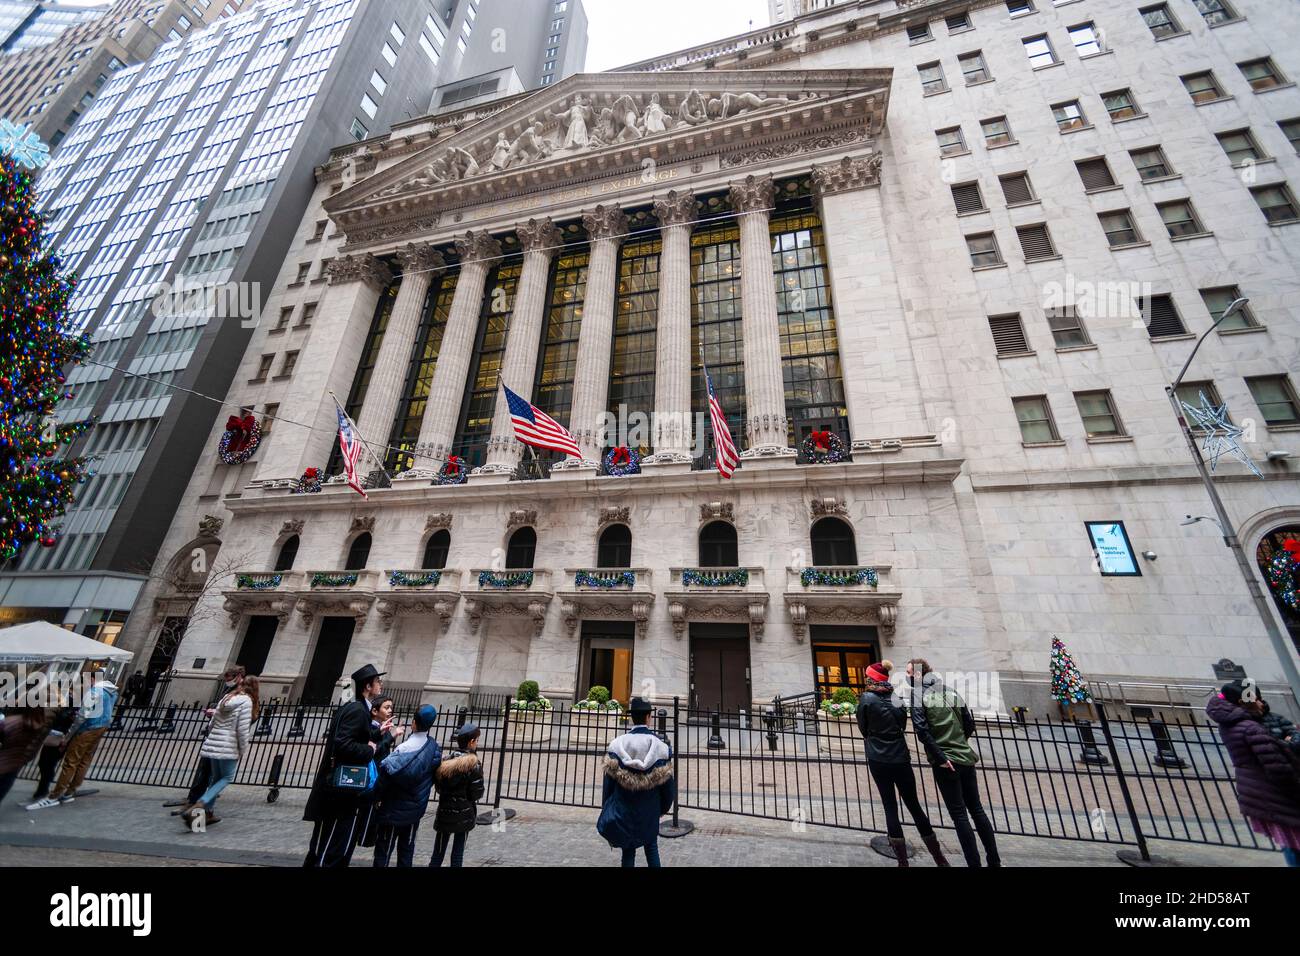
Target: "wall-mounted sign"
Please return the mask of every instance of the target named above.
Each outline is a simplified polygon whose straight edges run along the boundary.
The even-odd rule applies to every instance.
[[[1141,572],[1136,562],[1135,555],[1123,523],[1119,521],[1109,522],[1085,522],[1097,561],[1100,573],[1104,576],[1140,576]]]

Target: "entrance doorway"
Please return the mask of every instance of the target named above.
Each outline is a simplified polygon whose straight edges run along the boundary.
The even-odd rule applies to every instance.
[[[634,653],[634,626],[632,622],[610,621],[584,621],[582,625],[582,648],[580,653],[579,672],[575,693],[577,699],[583,699],[592,686],[603,686],[609,689],[612,699],[618,700],[626,709],[629,705],[632,694],[632,672]]]
[[[159,636],[150,656],[145,673],[147,699],[152,700],[157,685],[164,675],[174,667],[174,662],[188,625],[188,617],[170,616],[164,619]]]
[[[355,617],[326,617],[322,621],[317,643],[302,691],[302,703],[312,706],[326,706],[333,703],[332,696],[345,664],[356,623]]]
[[[264,669],[278,625],[278,618],[272,615],[257,615],[250,618],[235,664],[243,667],[248,675],[259,676]]]
[[[876,628],[871,626],[814,625],[810,625],[815,687],[818,701],[830,698],[836,689],[846,686],[860,695],[866,684],[866,668],[880,659]]]
[[[743,624],[690,624],[690,705],[693,710],[733,712],[751,707],[749,640],[749,627]]]

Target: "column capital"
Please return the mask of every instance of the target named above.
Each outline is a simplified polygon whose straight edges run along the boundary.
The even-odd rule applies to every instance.
[[[846,156],[837,162],[823,165],[812,165],[812,175],[815,192],[820,196],[859,190],[879,185],[883,155],[877,150],[865,156]]]
[[[369,254],[359,255],[346,255],[332,260],[328,265],[327,274],[328,281],[331,286],[359,282],[364,282],[381,291],[392,281],[392,271],[389,266]]]
[[[456,238],[455,245],[462,265],[474,261],[483,261],[500,258],[502,254],[501,244],[488,233],[469,231],[464,236]]]
[[[665,197],[654,200],[653,205],[655,215],[662,226],[691,224],[696,216],[696,206],[695,197],[691,192],[672,190]]]
[[[397,258],[404,273],[440,271],[446,268],[446,264],[441,254],[431,246],[412,243],[399,248],[396,253]]]
[[[769,175],[761,176],[750,175],[741,182],[730,184],[730,199],[735,210],[739,213],[768,212],[773,208],[775,200],[775,186],[773,178]]]
[[[582,220],[590,240],[621,239],[626,235],[628,224],[626,215],[620,207],[614,206],[597,205],[593,211],[583,213]]]
[[[516,232],[522,248],[525,253],[538,251],[555,252],[564,240],[560,231],[548,217],[540,220],[530,218],[526,223],[516,226]]]

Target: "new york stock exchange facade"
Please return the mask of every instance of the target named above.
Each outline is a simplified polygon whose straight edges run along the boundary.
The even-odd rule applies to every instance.
[[[1147,649],[1169,667],[1115,660],[1133,647],[1088,644],[1077,614],[1016,621],[1018,578],[991,561],[1017,511],[1049,504],[1026,488],[982,504],[969,474],[974,426],[962,434],[962,379],[943,372],[936,330],[911,312],[906,283],[969,270],[966,260],[900,262],[901,236],[928,228],[910,219],[886,137],[892,73],[888,68],[579,75],[530,96],[398,128],[388,140],[335,149],[230,398],[255,412],[274,402],[277,419],[249,463],[201,465],[129,632],[155,663],[174,653],[173,699],[203,697],[223,668],[236,662],[263,676],[264,693],[321,702],[337,697],[339,677],[371,661],[396,685],[448,704],[534,679],[552,701],[584,696],[591,684],[702,708],[752,708],[779,696],[856,684],[869,661],[926,656],[938,670],[1001,675],[1005,705],[1042,700],[1052,629],[1103,673],[1210,679],[1176,642]],[[584,457],[535,456],[515,439],[501,382],[573,431]],[[1059,533],[1081,579],[1096,579],[1090,546],[1073,516],[1138,521],[1089,491],[1089,502],[1069,502]],[[385,465],[361,458],[368,499],[341,481],[334,394]],[[741,453],[730,481],[716,471],[702,367],[706,366]],[[292,376],[258,382],[257,355],[296,349]],[[1123,579],[1127,627],[1146,629],[1138,587]],[[1019,439],[1014,415],[998,427]]]

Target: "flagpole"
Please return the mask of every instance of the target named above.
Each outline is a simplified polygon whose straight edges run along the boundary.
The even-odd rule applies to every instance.
[[[372,460],[387,477],[387,471],[383,461],[378,458],[369,444],[360,433],[356,423],[346,411],[333,391],[329,389],[328,393],[335,402],[337,409],[350,421],[360,443]]]
[[[716,431],[712,422],[712,415],[708,411],[710,404],[711,381],[708,375],[703,338],[701,335],[700,353],[702,370],[706,380],[706,413],[710,423],[710,432],[713,446],[712,457],[712,462],[715,470],[717,470],[717,440]],[[718,476],[721,480],[721,472]]]

